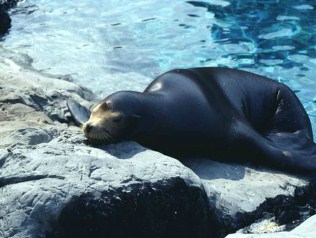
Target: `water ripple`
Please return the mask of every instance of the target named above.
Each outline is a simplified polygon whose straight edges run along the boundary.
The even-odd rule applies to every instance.
[[[48,73],[71,74],[77,82],[89,87],[101,95],[106,95],[115,91],[125,89],[142,89],[148,82],[144,78],[153,77],[171,68],[202,66],[221,66],[238,68],[265,75],[288,85],[295,91],[302,101],[315,126],[316,120],[315,95],[316,81],[315,77],[316,59],[316,2],[312,0],[212,0],[197,1],[125,0],[118,1],[114,0],[102,1],[97,0],[67,1],[27,0],[12,11],[13,27],[3,43],[4,47],[19,53],[28,54],[33,60],[33,66]]]

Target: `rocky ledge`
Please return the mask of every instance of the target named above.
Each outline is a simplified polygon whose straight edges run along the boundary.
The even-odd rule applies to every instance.
[[[309,217],[315,214],[315,190],[312,183],[305,178],[263,168],[237,164],[225,164],[201,158],[193,158],[182,163],[175,159],[143,147],[131,141],[105,146],[93,147],[86,143],[79,128],[72,125],[70,115],[66,107],[66,100],[72,98],[87,106],[99,99],[88,90],[76,85],[67,77],[43,75],[31,68],[29,58],[0,49],[0,224],[0,237],[8,238],[43,237],[166,237],[225,237],[228,233],[240,232],[227,237],[249,237],[245,233],[259,233],[291,230]],[[316,218],[312,217],[289,234],[295,235],[303,229],[305,233],[316,232],[316,226],[310,225]]]

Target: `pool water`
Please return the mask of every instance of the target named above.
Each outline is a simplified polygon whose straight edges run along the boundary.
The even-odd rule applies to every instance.
[[[215,0],[193,1],[176,0],[172,1],[162,0],[109,0],[105,1],[95,0],[69,1],[27,0],[11,12],[13,22],[11,30],[2,43],[3,47],[12,51],[29,55],[33,59],[32,66],[46,73],[70,75],[78,83],[91,89],[102,97],[119,90],[143,90],[152,78],[170,69],[177,68],[201,66],[222,66],[242,69],[265,75],[288,85],[296,92],[311,118],[315,135],[316,116],[316,0]]]

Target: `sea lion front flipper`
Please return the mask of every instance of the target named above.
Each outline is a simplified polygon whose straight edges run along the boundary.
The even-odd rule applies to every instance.
[[[83,124],[88,121],[91,113],[88,109],[77,102],[71,99],[70,99],[68,100],[67,101],[67,106],[72,116],[74,121],[77,126],[81,126]]]

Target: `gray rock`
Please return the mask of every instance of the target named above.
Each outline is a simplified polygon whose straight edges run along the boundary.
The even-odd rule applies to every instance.
[[[175,237],[183,237],[187,233],[191,236],[204,237],[212,231],[208,224],[211,218],[208,207],[207,197],[203,190],[199,179],[195,174],[188,170],[176,160],[167,157],[159,153],[146,150],[135,143],[125,143],[117,147],[129,148],[133,151],[141,151],[124,160],[120,160],[102,150],[86,146],[78,142],[76,137],[82,137],[80,131],[76,129],[50,133],[60,135],[51,140],[52,136],[37,128],[29,128],[26,134],[35,135],[34,131],[39,130],[35,143],[30,143],[26,146],[17,145],[0,159],[1,169],[0,173],[1,217],[0,229],[3,233],[3,237],[44,237],[48,234],[52,237],[100,237],[110,232],[115,237],[125,237],[130,233],[148,235],[152,233],[152,237],[164,237],[171,234]],[[41,143],[37,140],[40,136],[46,138]],[[191,224],[185,229],[181,228],[183,224]],[[177,229],[169,229],[174,225]],[[121,230],[124,226],[129,229]],[[78,226],[73,224],[83,224]]]
[[[67,112],[66,101],[68,98],[72,98],[80,102],[86,106],[90,106],[91,103],[85,100],[86,99],[93,100],[94,96],[91,92],[70,82],[55,78],[43,76],[43,75],[31,69],[24,68],[19,65],[15,64],[13,60],[16,56],[11,54],[9,59],[8,57],[8,52],[5,58],[0,59],[0,69],[2,73],[1,78],[0,86],[2,89],[0,92],[0,101],[4,104],[23,104],[36,110],[42,112],[49,117],[52,121],[65,122],[69,122],[69,118],[66,118],[66,110]]]
[[[299,226],[293,230],[289,232],[283,232],[264,234],[232,234],[227,236],[226,238],[299,238],[311,238],[315,237],[316,231],[316,214],[308,219]]]
[[[247,215],[258,210],[260,205],[264,203],[268,199],[272,199],[282,195],[293,198],[296,188],[308,186],[308,182],[304,178],[300,178],[294,175],[290,175],[276,170],[248,165],[222,163],[205,159],[198,158],[186,161],[185,165],[189,167],[201,178],[211,203],[215,205],[221,223],[230,229],[235,230],[247,224]]]

